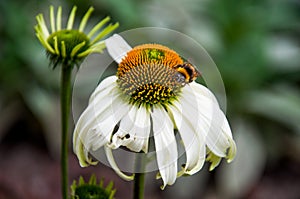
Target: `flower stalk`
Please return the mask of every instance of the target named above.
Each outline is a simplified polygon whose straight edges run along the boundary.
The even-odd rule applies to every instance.
[[[137,173],[135,174],[134,185],[134,192],[133,199],[143,199],[144,197],[144,185],[145,177],[145,173]]]
[[[61,88],[60,92],[61,108],[61,125],[62,129],[61,138],[61,171],[62,179],[61,177],[62,189],[62,193],[63,199],[67,199],[68,197],[68,143],[69,119],[70,114],[71,98],[72,89],[71,84],[71,78],[72,70],[73,66],[69,65],[64,65],[62,66],[61,77]]]
[[[133,199],[143,199],[144,197],[144,193],[145,185],[144,187],[145,181],[145,174],[144,172],[146,164],[144,156],[143,157],[140,153],[136,154],[136,158],[135,163],[136,171],[134,181],[133,195]]]
[[[46,50],[47,55],[50,61],[50,65],[54,68],[61,65],[61,86],[60,90],[61,110],[61,125],[62,129],[61,140],[61,175],[62,193],[63,199],[68,199],[68,143],[69,138],[68,133],[72,91],[71,81],[72,70],[76,65],[79,69],[80,62],[91,53],[101,53],[106,46],[102,38],[106,36],[117,28],[119,25],[118,23],[106,25],[110,21],[110,17],[106,17],[98,23],[87,33],[84,32],[85,27],[92,12],[95,9],[91,6],[83,17],[77,30],[73,26],[77,8],[76,6],[73,7],[68,19],[66,27],[62,27],[62,8],[60,5],[57,10],[57,14],[55,15],[54,7],[50,5],[50,29],[48,29],[42,13],[36,16],[37,24],[35,28],[36,35],[39,40]]]

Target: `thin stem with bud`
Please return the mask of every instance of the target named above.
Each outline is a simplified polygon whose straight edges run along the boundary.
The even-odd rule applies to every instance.
[[[73,67],[67,64],[66,64],[62,66],[61,81],[61,89],[60,93],[61,105],[61,124],[62,128],[61,147],[61,171],[62,179],[61,177],[62,189],[62,193],[63,199],[67,199],[68,197],[68,147],[68,143],[69,119],[70,114],[71,96],[72,91],[71,84],[71,79],[72,69]]]

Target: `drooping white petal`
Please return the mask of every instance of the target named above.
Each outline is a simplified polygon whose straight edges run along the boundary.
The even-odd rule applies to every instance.
[[[192,88],[194,92],[193,94],[196,95],[200,95],[204,97],[206,97],[211,100],[218,105],[218,102],[214,94],[206,87],[194,81],[189,84],[191,88]]]
[[[215,113],[210,121],[206,121],[209,126],[209,130],[207,134],[206,141],[207,145],[212,152],[221,157],[225,157],[226,156],[226,152],[230,145],[228,138],[228,137],[224,132],[222,128],[223,128],[223,123],[227,120],[225,116],[223,115],[221,111],[217,112],[219,113]]]
[[[86,167],[90,165],[95,165],[99,162],[98,161],[94,161],[93,159],[88,156],[89,152],[85,147],[83,144],[83,143],[80,142],[79,145],[77,145],[75,153],[76,154],[79,161],[80,166],[82,167]]]
[[[113,147],[116,148],[120,146],[125,146],[131,150],[136,152],[140,152],[142,150],[145,152],[149,151],[148,150],[148,143],[151,125],[150,124],[150,114],[148,110],[144,107],[140,107],[132,106],[130,110],[126,116],[121,120],[119,129],[118,130],[113,136],[112,141]]]
[[[231,138],[229,138],[230,146],[229,150],[227,152],[227,157],[226,155],[227,161],[228,163],[232,162],[234,159],[236,155],[237,150],[235,141]]]
[[[167,185],[171,185],[175,182],[177,175],[177,160],[178,156],[177,147],[176,141],[174,133],[174,127],[172,122],[169,116],[162,106],[158,105],[159,106],[154,107],[151,115],[153,123],[153,129],[156,152],[157,160],[160,174],[163,180],[163,184],[162,189]]]
[[[222,157],[220,157],[216,155],[208,149],[208,151],[206,161],[207,161],[211,163],[209,169],[209,171],[215,170],[213,169],[218,166],[220,164]]]
[[[100,147],[109,142],[112,132],[116,125],[128,110],[130,108],[120,100],[119,96],[113,97],[109,95],[105,98],[103,98],[99,101],[91,103],[81,116],[76,126],[74,136],[79,136],[82,140],[77,140],[84,143],[86,148],[90,150],[91,149],[95,150]]]
[[[77,123],[74,131],[73,140],[73,148],[77,156],[82,155],[82,145],[84,145],[85,150],[96,150],[109,142],[110,142],[111,135],[116,125],[121,119],[129,110],[129,105],[123,102],[118,91],[114,86],[109,89],[105,89],[101,90],[107,95],[102,95],[102,97],[97,97],[93,99],[85,110],[80,117]],[[81,157],[82,160],[88,160],[88,154],[84,153],[85,157]],[[81,161],[81,165],[85,165],[83,161]],[[97,95],[100,96],[101,94]]]
[[[113,59],[118,63],[119,63],[122,61],[123,57],[125,57],[128,51],[129,51],[132,49],[130,45],[119,35],[118,34],[114,34],[114,35],[110,37],[105,41],[108,52]]]
[[[117,165],[115,161],[113,156],[112,151],[109,147],[105,146],[104,148],[105,150],[106,156],[110,164],[114,170],[119,176],[125,180],[129,181],[134,179],[134,174],[130,176],[127,175],[122,172]]]
[[[186,163],[184,167],[184,173],[187,174],[192,175],[199,171],[202,167],[205,161],[206,152],[205,139],[204,133],[199,132],[204,130],[199,124],[199,119],[197,115],[197,108],[192,106],[181,99],[180,102],[174,102],[174,105],[170,105],[169,108],[171,112],[181,137],[182,138],[186,153]],[[197,103],[195,101],[195,106],[197,107]]]
[[[99,113],[104,112],[102,111],[106,109],[111,105],[111,101],[109,93],[111,93],[115,87],[115,83],[116,78],[114,75],[103,80],[98,86],[92,94],[89,101],[89,104],[93,104],[93,106],[88,106],[85,110],[81,115],[76,124],[73,136],[73,139],[77,138],[79,137],[78,133],[81,132],[86,132],[88,128],[92,128],[90,127],[94,125],[96,118],[93,117],[98,113],[95,113],[95,109]],[[97,101],[101,101],[102,103],[103,104],[95,103],[94,102],[97,100],[94,100],[95,96],[98,96]],[[99,106],[97,109],[97,105]],[[74,143],[75,139],[73,142]]]
[[[229,147],[227,151],[227,155],[226,157],[228,162],[231,162],[234,158],[236,154],[236,145],[234,140],[233,139],[231,129],[227,120],[225,121],[224,122],[222,128],[223,133],[227,135],[227,138],[229,142]]]
[[[232,137],[230,128],[228,129],[229,125],[227,120],[224,114],[220,108],[213,94],[206,88],[199,84],[195,83],[190,85],[191,89],[183,89],[183,93],[187,91],[187,93],[192,91],[196,97],[199,109],[199,116],[201,125],[206,129],[206,143],[209,149],[215,154],[220,157],[225,157],[227,149],[231,146],[228,134]],[[226,128],[226,134],[224,129],[224,128]]]
[[[94,100],[95,97],[105,97],[111,90],[111,89],[116,87],[117,86],[116,83],[117,77],[115,76],[110,76],[101,81],[101,83],[99,84],[91,95],[89,101],[89,103]]]
[[[127,113],[129,109],[129,106],[118,99],[117,99],[113,102],[112,106],[113,108],[108,109],[107,114],[108,112],[106,119],[101,122],[96,124],[96,126],[92,127],[90,132],[88,136],[88,140],[85,141],[86,145],[91,147],[91,150],[95,151],[101,147],[105,144],[106,144],[110,141],[111,135],[113,131],[117,124],[121,119]]]
[[[121,146],[126,146],[133,142],[133,135],[130,135],[132,129],[134,125],[135,120],[129,119],[133,116],[130,117],[129,115],[133,115],[134,113],[134,119],[135,117],[136,112],[131,112],[133,111],[129,110],[129,113],[124,116],[120,122],[120,125],[118,131],[114,134],[112,138],[112,142],[110,145],[111,148],[115,149],[120,147]]]

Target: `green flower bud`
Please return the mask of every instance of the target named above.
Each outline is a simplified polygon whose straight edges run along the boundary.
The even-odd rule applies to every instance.
[[[116,191],[117,190],[113,188],[113,184],[112,180],[105,188],[103,185],[103,180],[101,180],[98,184],[95,175],[92,175],[87,183],[84,181],[83,177],[79,177],[78,183],[74,180],[72,185],[71,186],[71,199],[113,199]]]
[[[93,10],[92,6],[86,13],[82,19],[78,29],[73,29],[73,25],[77,8],[78,7],[74,6],[71,12],[67,23],[67,27],[63,29],[61,28],[62,14],[62,9],[60,6],[57,11],[56,18],[55,20],[54,7],[50,5],[50,20],[51,32],[49,32],[44,19],[43,14],[36,15],[37,23],[35,27],[36,35],[39,40],[46,50],[47,54],[50,59],[50,64],[55,68],[59,64],[66,66],[70,66],[79,65],[82,60],[90,53],[101,53],[105,47],[105,43],[101,39],[116,29],[119,25],[118,23],[110,24],[104,28],[102,27],[111,19],[108,17],[106,17],[92,28],[88,34],[84,33],[84,29],[89,18]]]

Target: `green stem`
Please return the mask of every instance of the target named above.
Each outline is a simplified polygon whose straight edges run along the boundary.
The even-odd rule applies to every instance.
[[[145,174],[143,173],[137,173],[135,174],[134,185],[134,194],[133,198],[136,199],[143,199],[144,197],[144,188]]]
[[[71,98],[71,91],[72,93],[71,85],[71,78],[72,66],[68,65],[62,65],[61,84],[60,98],[61,100],[61,124],[62,128],[61,147],[61,171],[62,179],[61,177],[62,189],[62,193],[63,199],[67,199],[68,197],[68,144],[69,118],[70,114]]]
[[[136,153],[136,158],[135,163],[136,171],[134,181],[133,199],[143,199],[144,197],[144,193],[145,185],[144,187],[145,175],[144,171],[145,169],[145,159],[143,155],[138,153],[137,155]]]

